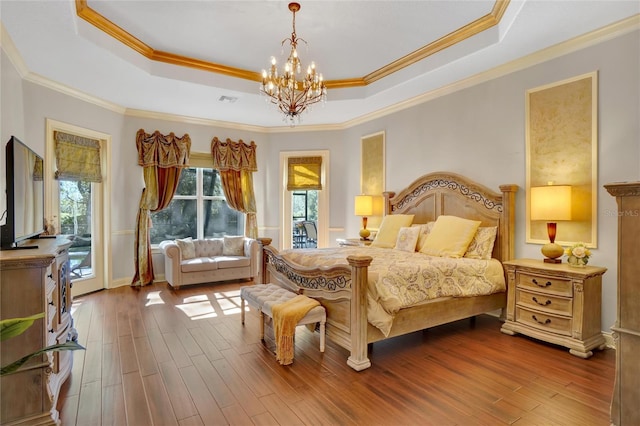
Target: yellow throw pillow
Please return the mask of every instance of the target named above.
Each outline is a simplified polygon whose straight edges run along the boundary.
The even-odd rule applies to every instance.
[[[376,237],[370,246],[385,248],[395,248],[398,233],[401,227],[410,227],[414,217],[414,215],[403,215],[400,214],[396,215],[388,215],[384,217]]]
[[[492,258],[492,254],[497,233],[497,225],[492,227],[479,227],[468,248],[464,256],[465,258],[482,259],[487,260]]]
[[[432,221],[425,224],[413,224],[412,227],[416,227],[420,228],[420,230],[416,246],[416,251],[420,251],[427,237],[433,228],[435,221]]]
[[[464,255],[479,227],[482,222],[465,219],[459,217],[442,215],[438,217],[431,232],[429,234],[420,250],[423,253],[434,256],[459,258]]]
[[[401,227],[399,230],[395,247],[395,249],[410,252],[415,252],[416,245],[421,228],[419,227]]]

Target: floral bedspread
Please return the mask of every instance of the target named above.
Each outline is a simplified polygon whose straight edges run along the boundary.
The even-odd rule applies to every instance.
[[[459,297],[468,297],[496,293],[506,289],[502,264],[497,259],[485,260],[461,258],[459,259],[429,256],[418,252],[413,253],[386,248],[366,247],[341,247],[339,248],[307,249],[284,250],[280,253],[287,262],[309,267],[329,266],[347,264],[346,257],[350,255],[367,255],[374,258],[368,270],[368,321],[379,329],[387,336],[390,331],[394,315],[402,308],[408,307],[427,300],[448,296]]]

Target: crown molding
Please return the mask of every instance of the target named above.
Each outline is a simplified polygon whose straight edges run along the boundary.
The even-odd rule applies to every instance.
[[[640,13],[602,28],[555,45],[443,87],[390,106],[341,123],[324,125],[300,125],[293,128],[285,126],[272,127],[258,126],[156,112],[131,109],[117,105],[38,75],[29,71],[20,54],[0,21],[0,46],[5,52],[24,80],[28,81],[127,116],[155,119],[242,130],[260,133],[277,133],[344,130],[429,101],[526,68],[621,36],[640,29]]]
[[[102,15],[94,10],[87,4],[87,0],[75,0],[77,16],[96,28],[105,33],[149,60],[171,64],[253,81],[262,82],[262,76],[260,72],[251,71],[164,51],[156,50]],[[495,0],[492,10],[487,14],[416,50],[362,77],[337,80],[325,80],[328,89],[359,87],[368,85],[443,50],[499,24],[511,0]]]

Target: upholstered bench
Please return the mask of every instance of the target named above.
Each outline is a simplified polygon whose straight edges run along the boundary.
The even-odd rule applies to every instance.
[[[272,311],[273,306],[287,301],[293,299],[297,294],[274,284],[269,283],[241,287],[241,316],[242,324],[245,324],[245,302],[255,309],[260,312],[260,324],[261,340],[264,340],[264,315],[273,318]],[[309,311],[297,324],[302,325],[320,323],[320,351],[324,353],[325,347],[325,336],[326,314],[324,307],[320,306],[316,306]]]

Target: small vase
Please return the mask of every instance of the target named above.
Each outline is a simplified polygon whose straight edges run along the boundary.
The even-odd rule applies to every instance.
[[[573,256],[569,256],[567,260],[569,266],[579,268],[584,268],[586,265],[588,260],[585,258],[580,258]]]

